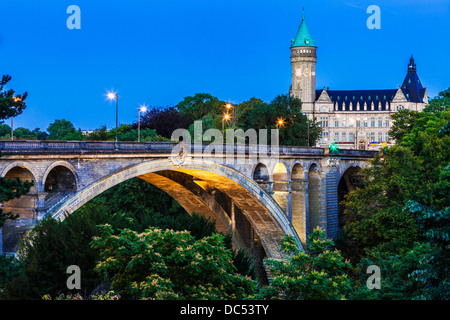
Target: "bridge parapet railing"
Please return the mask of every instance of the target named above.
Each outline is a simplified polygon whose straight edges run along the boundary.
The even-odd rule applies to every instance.
[[[179,143],[177,142],[129,142],[99,141],[17,141],[0,141],[0,151],[12,153],[19,153],[23,152],[32,153],[47,152],[51,151],[70,152],[95,151],[102,152],[129,152],[160,153],[171,153]],[[325,156],[330,155],[328,148],[293,146],[277,146],[274,150],[271,145],[257,145],[239,144],[231,145],[223,144],[222,149],[223,155],[227,152],[232,152],[237,155],[242,154],[254,154],[263,155],[267,154],[290,155],[302,155]],[[342,149],[335,156],[368,157],[374,157],[377,152],[364,150]],[[187,151],[191,153],[203,153],[207,150],[214,150],[209,143],[191,143]]]

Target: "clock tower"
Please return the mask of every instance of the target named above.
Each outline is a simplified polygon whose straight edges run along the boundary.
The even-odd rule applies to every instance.
[[[316,83],[315,79],[316,71],[316,45],[310,34],[305,21],[304,13],[302,14],[302,20],[295,39],[291,40],[291,54],[292,76],[292,84],[290,90],[290,95],[301,99],[303,112],[309,113],[313,113],[314,109],[314,104],[316,96]]]

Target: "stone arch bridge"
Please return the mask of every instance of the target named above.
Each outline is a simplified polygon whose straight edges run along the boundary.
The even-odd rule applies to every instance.
[[[233,231],[234,246],[259,252],[261,257],[280,258],[279,240],[287,234],[293,235],[304,249],[307,234],[318,226],[325,230],[328,237],[336,237],[344,220],[339,203],[343,196],[360,183],[359,170],[367,165],[375,155],[374,151],[341,150],[339,154],[329,154],[328,148],[282,147],[272,150],[270,146],[232,146],[233,150],[227,149],[227,155],[216,150],[211,151],[207,145],[192,145],[188,147],[173,143],[15,141],[1,141],[0,176],[35,181],[28,195],[2,204],[3,210],[20,214],[19,221],[7,221],[0,235],[0,244],[3,252],[12,251],[12,236],[16,231],[29,228],[43,217],[49,215],[61,220],[104,191],[126,180],[137,177],[157,186],[178,201],[188,213],[197,212],[215,219],[219,231]]]

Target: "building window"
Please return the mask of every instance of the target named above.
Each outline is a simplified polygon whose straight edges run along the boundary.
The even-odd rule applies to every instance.
[[[378,127],[382,127],[382,119],[380,116],[378,119]]]
[[[322,132],[321,135],[321,143],[327,143],[328,141],[328,132]]]
[[[335,127],[338,128],[339,126],[339,120],[336,119],[335,122]]]
[[[383,141],[382,132],[378,132],[378,142],[382,142]]]
[[[385,136],[386,138],[386,142],[389,142],[389,135],[387,131]]]
[[[322,128],[327,128],[328,126],[328,117],[320,117],[320,124]]]
[[[346,127],[346,118],[343,118],[342,123],[342,127]]]
[[[334,141],[337,142],[339,142],[339,133],[337,132],[336,131]]]
[[[385,127],[390,127],[390,124],[389,117],[386,117],[385,120]]]
[[[356,127],[360,128],[360,120],[356,120]]]
[[[375,117],[371,117],[371,127],[375,127]]]
[[[346,134],[344,131],[342,134],[342,142],[346,142]]]
[[[364,125],[363,125],[365,128],[368,127],[368,123],[367,119],[364,119]]]
[[[370,142],[375,142],[375,132],[372,132],[370,138]]]
[[[349,142],[354,142],[354,137],[353,132],[350,132],[349,135]]]

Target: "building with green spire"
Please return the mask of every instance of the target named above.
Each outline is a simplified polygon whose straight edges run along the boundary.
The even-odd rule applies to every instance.
[[[292,83],[290,89],[290,95],[302,100],[302,111],[311,119],[316,118],[323,128],[322,135],[319,146],[326,147],[335,142],[339,148],[367,149],[376,148],[393,143],[388,135],[391,125],[390,114],[403,109],[422,111],[428,103],[428,99],[426,89],[422,84],[416,72],[416,65],[412,56],[409,63],[406,76],[402,84],[397,89],[331,90],[327,88],[316,90],[316,73],[317,49],[316,42],[313,38],[306,23],[304,11],[302,19],[295,38],[291,40]]]

